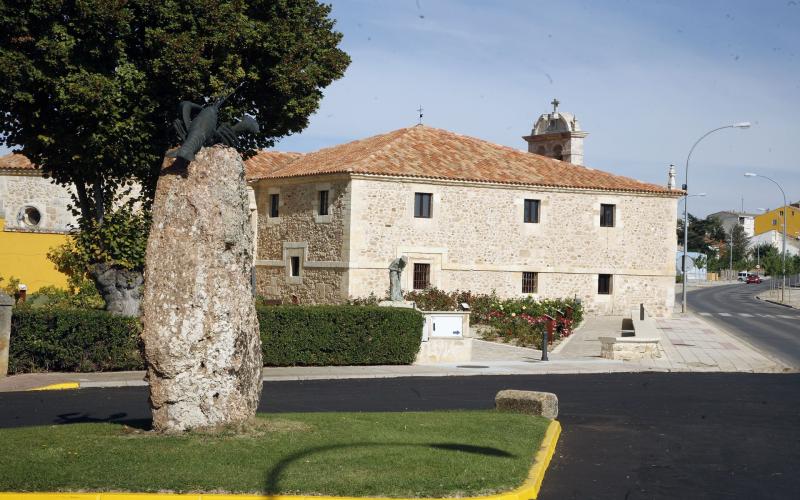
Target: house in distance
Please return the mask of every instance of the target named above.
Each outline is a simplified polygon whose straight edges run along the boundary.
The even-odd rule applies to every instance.
[[[407,256],[409,262],[402,276],[404,290],[434,287],[448,291],[459,289],[480,293],[496,292],[500,297],[580,298],[589,314],[625,314],[642,303],[653,316],[669,316],[674,303],[677,201],[683,192],[582,166],[584,136],[574,116],[558,111],[556,100],[553,111],[540,116],[527,140],[529,153],[422,124],[305,154],[264,151],[247,161],[248,178],[254,191],[257,209],[256,287],[259,295],[289,303],[336,303],[373,293],[384,298],[388,289],[388,266],[396,257]]]

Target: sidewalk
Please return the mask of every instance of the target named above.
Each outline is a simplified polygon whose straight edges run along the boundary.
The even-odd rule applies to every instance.
[[[599,373],[657,371],[704,372],[744,372],[771,373],[789,371],[785,366],[769,359],[748,345],[692,314],[682,315],[676,313],[672,319],[656,319],[665,357],[656,360],[630,361],[607,360],[600,357],[600,336],[619,336],[623,320],[621,316],[587,318],[582,326],[551,353],[547,362],[541,361],[541,351],[473,339],[473,357],[469,362],[386,366],[280,367],[269,367],[263,369],[263,380],[268,382],[279,381],[370,378],[494,375],[578,374]],[[0,379],[0,392],[29,390],[53,384],[76,383],[82,388],[145,386],[144,371],[97,373],[49,373],[16,375]]]

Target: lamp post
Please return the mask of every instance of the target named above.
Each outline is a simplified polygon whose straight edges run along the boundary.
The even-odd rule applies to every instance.
[[[682,285],[682,312],[685,313],[687,309],[686,305],[687,301],[686,278],[685,280],[688,242],[688,174],[690,158],[697,145],[705,138],[715,132],[729,128],[738,128],[745,129],[750,127],[750,122],[741,122],[716,128],[706,133],[697,140],[692,146],[686,159],[684,183],[683,188],[685,192],[684,201],[685,201],[684,214],[684,249],[682,261],[682,272],[684,277]]]
[[[783,213],[782,220],[783,218],[783,232],[782,255],[782,274],[781,297],[781,302],[784,302],[786,275],[786,268],[785,264],[786,258],[786,218],[787,220],[786,213],[787,205],[785,192],[781,186],[774,180],[769,177],[759,174],[749,172],[744,174],[745,177],[760,177],[769,180],[778,187],[782,194],[783,198],[783,204],[781,210]]]

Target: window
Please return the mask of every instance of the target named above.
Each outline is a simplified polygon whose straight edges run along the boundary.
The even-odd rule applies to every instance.
[[[599,274],[598,285],[598,294],[612,294],[612,275],[608,274]]]
[[[777,225],[777,219],[772,219],[772,225],[775,226]]]
[[[524,201],[524,223],[539,223],[539,216],[540,200],[526,199]]]
[[[615,205],[611,204],[601,204],[600,217],[600,227],[614,227],[615,223],[614,219],[615,213]]]
[[[522,293],[537,293],[538,289],[538,273],[534,272],[522,272]]]
[[[270,217],[277,218],[279,215],[279,194],[270,194]]]
[[[782,210],[780,211],[779,212],[779,216],[782,217],[784,216],[784,211]]]
[[[328,202],[329,190],[323,190],[319,192],[319,208],[318,215],[329,215],[328,206]]]
[[[432,193],[415,193],[415,201],[414,218],[431,218]]]
[[[21,219],[24,224],[30,227],[34,227],[39,226],[42,217],[40,211],[36,208],[32,206],[25,206],[22,210],[18,218]]]
[[[559,160],[563,160],[563,149],[561,145],[556,145],[553,150],[553,158]]]
[[[300,256],[290,256],[290,273],[292,277],[300,277]]]
[[[413,289],[418,290],[423,290],[429,288],[430,284],[430,264],[414,263],[413,285]]]

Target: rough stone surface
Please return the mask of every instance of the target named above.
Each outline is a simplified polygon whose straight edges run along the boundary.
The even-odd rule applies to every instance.
[[[662,350],[659,338],[613,337],[600,337],[602,358],[626,361],[634,361],[646,359],[656,359],[662,357]]]
[[[497,393],[495,400],[497,410],[536,415],[540,415],[550,419],[555,419],[558,415],[558,397],[553,393],[533,391],[511,390],[503,390]]]
[[[8,370],[8,361],[10,342],[11,321],[12,313],[12,309],[14,305],[14,299],[0,291],[0,377],[6,377]]]
[[[90,274],[94,280],[97,288],[107,305],[106,310],[113,314],[128,316],[138,316],[140,312],[141,290],[143,283],[143,276],[141,272],[127,269],[108,263],[102,263],[91,266]]]
[[[153,208],[153,222],[148,241],[143,302],[143,335],[154,430],[172,432],[242,421],[255,415],[261,389],[262,354],[250,279],[253,243],[248,211],[248,200],[241,157],[235,150],[225,147],[202,148],[192,163],[166,161],[158,182]]]
[[[40,171],[11,171],[7,170],[0,172],[0,218],[5,218],[6,230],[57,232],[66,232],[72,227],[77,226],[77,221],[68,209],[71,199],[71,190],[57,184],[50,179],[42,177]],[[35,226],[28,225],[18,216],[25,207],[32,207],[37,209],[41,216],[39,224]]]

